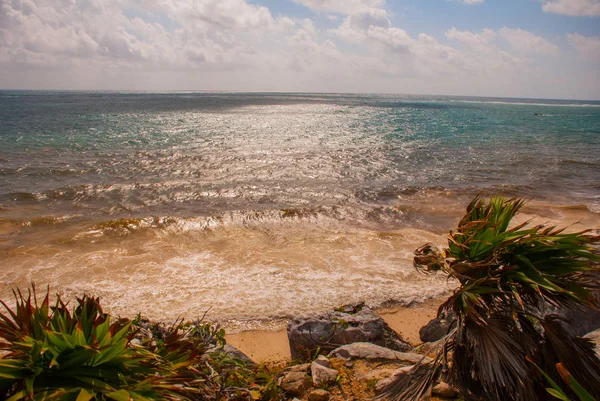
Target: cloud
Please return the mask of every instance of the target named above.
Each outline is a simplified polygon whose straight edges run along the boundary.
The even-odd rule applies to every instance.
[[[560,48],[547,40],[530,32],[520,29],[514,29],[503,27],[499,32],[501,36],[507,40],[513,47],[524,52],[528,52],[546,54],[557,56],[560,52]]]
[[[273,15],[270,10],[249,0],[205,0],[199,1],[151,0],[0,0],[0,88],[43,88],[168,90],[172,89],[342,91],[443,93],[516,96],[528,94],[529,87],[538,89],[533,95],[558,97],[552,91],[557,77],[569,77],[573,85],[562,85],[573,93],[575,86],[592,94],[594,85],[578,84],[586,72],[598,66],[598,38],[571,33],[567,40],[582,56],[569,58],[569,69],[558,73],[551,59],[542,55],[557,55],[570,50],[561,49],[546,39],[522,29],[503,28],[499,30],[485,29],[476,31],[451,28],[440,39],[427,32],[415,33],[394,24],[383,0],[295,0],[321,14],[323,18],[295,18],[291,15]],[[337,25],[332,29],[323,28],[332,24]]]
[[[343,14],[348,14],[357,10],[369,8],[382,8],[385,4],[385,0],[292,0],[295,2],[313,10],[321,12],[321,11],[328,12],[335,12]]]
[[[592,17],[596,16],[600,16],[600,0],[542,0],[543,4],[542,7],[543,11],[553,13],[572,16],[588,16]]]
[[[475,4],[479,4],[484,2],[484,0],[459,0],[461,3],[470,5]]]
[[[496,33],[493,30],[485,28],[481,33],[474,33],[470,31],[459,31],[454,27],[447,31],[445,35],[448,39],[456,40],[468,46],[474,47],[479,46],[487,46],[491,40],[492,40],[496,37]]]
[[[246,58],[251,57],[252,47],[245,39],[258,33],[267,34],[273,31],[289,29],[294,23],[285,18],[274,19],[267,8],[251,5],[242,0],[206,0],[202,2],[171,2],[167,0],[148,2],[149,8],[141,9],[136,1],[94,0],[83,2],[63,0],[59,8],[52,0],[0,0],[0,13],[2,19],[0,26],[0,60],[45,65],[105,61],[135,68],[143,65],[168,66],[173,67],[206,63],[232,63],[243,64]],[[152,20],[158,16],[173,21],[173,27],[170,31],[162,24]]]
[[[571,45],[583,58],[600,61],[600,37],[588,37],[578,34],[568,34],[567,36],[568,40]]]

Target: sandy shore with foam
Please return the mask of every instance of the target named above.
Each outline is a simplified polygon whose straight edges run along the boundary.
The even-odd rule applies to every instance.
[[[291,360],[290,351],[286,330],[282,329],[270,331],[262,330],[253,330],[227,335],[227,342],[239,349],[257,363],[271,363]],[[394,330],[413,345],[420,343],[419,334],[419,329],[425,325],[437,314],[437,309],[444,299],[434,299],[421,303],[415,304],[409,307],[401,306],[377,310],[377,312],[388,324]]]

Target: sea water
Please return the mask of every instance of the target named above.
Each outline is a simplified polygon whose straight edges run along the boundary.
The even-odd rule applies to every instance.
[[[363,301],[372,306],[414,302],[445,295],[456,285],[442,276],[418,274],[412,266],[413,250],[428,241],[442,247],[472,197],[497,193],[528,198],[521,220],[566,226],[571,230],[600,228],[600,102],[424,96],[312,94],[46,92],[1,91],[0,104],[0,299],[10,300],[12,288],[26,289],[31,281],[69,299],[84,293],[100,296],[107,310],[128,317],[140,312],[155,319],[197,318],[209,310],[209,319],[252,326],[298,314],[326,310],[346,303]]]

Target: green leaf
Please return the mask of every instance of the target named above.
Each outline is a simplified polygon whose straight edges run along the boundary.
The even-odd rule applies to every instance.
[[[76,401],[88,401],[94,398],[94,394],[91,393],[84,389],[81,389],[76,399]]]
[[[563,401],[570,401],[568,397],[564,394],[564,392],[556,390],[552,388],[546,388],[546,391],[551,395],[554,397]]]
[[[106,396],[116,401],[130,401],[131,399],[131,395],[126,390],[122,389],[121,390],[113,392],[107,393],[105,393]]]

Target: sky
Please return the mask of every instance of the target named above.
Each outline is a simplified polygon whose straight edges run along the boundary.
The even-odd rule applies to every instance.
[[[108,90],[140,90],[144,91],[197,90],[427,94],[600,100],[600,0],[0,0],[0,89]]]

